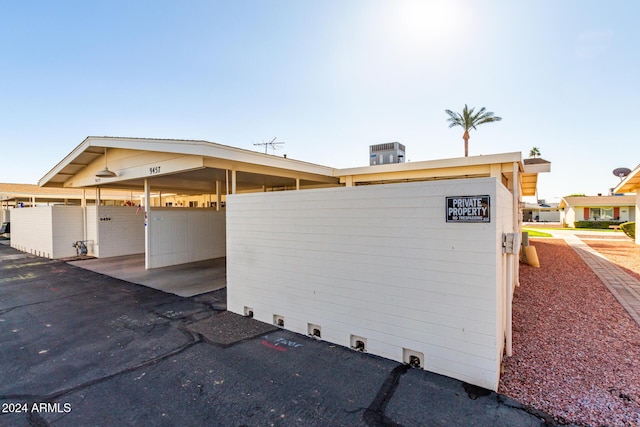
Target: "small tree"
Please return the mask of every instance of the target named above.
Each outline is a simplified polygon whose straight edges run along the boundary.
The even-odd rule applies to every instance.
[[[465,105],[462,114],[454,112],[450,110],[444,110],[450,117],[446,120],[450,122],[449,127],[459,126],[464,128],[463,139],[465,143],[465,157],[468,157],[468,141],[470,138],[469,131],[484,123],[488,123],[502,120],[502,118],[495,116],[493,112],[487,112],[484,106],[478,112],[474,114],[475,107],[469,110],[466,104]]]
[[[534,147],[530,150],[529,155],[529,157],[535,158],[542,155],[541,154],[540,151],[538,147]]]

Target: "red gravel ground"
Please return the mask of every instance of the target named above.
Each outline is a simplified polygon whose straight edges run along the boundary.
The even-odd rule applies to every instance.
[[[583,241],[603,255],[608,259],[616,264],[640,281],[640,245],[636,244],[628,238],[624,238],[619,241],[600,241],[583,239]]]
[[[520,286],[515,291],[513,313],[513,357],[505,358],[499,392],[554,416],[558,423],[591,426],[640,426],[640,328],[626,312],[599,279],[582,260],[562,239],[532,239],[531,243],[535,246],[541,263],[541,269],[520,264]]]

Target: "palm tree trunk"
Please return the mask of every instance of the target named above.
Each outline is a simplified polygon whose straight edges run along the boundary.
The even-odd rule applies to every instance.
[[[465,131],[463,137],[465,144],[465,157],[468,157],[468,141],[470,137],[468,131]]]

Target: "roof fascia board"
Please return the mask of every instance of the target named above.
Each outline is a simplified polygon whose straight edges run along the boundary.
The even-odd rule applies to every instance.
[[[337,184],[339,179],[331,175],[314,173],[291,168],[283,168],[254,163],[248,163],[236,161],[232,161],[218,158],[208,157],[204,157],[204,166],[212,168],[232,170],[234,169],[238,172],[243,172],[282,177],[327,183],[328,184]]]
[[[640,190],[640,165],[639,165],[612,190],[616,193],[627,193]]]
[[[337,176],[349,176],[367,174],[374,174],[390,172],[400,172],[420,170],[456,168],[470,166],[486,165],[508,163],[519,162],[519,170],[523,171],[522,157],[520,152],[513,152],[498,154],[464,157],[413,162],[399,163],[378,165],[353,168],[339,169],[334,170]]]
[[[275,167],[286,170],[287,169],[330,177],[334,176],[334,168],[314,164],[260,153],[252,151],[205,141],[195,140],[181,140],[105,137],[89,136],[42,178],[38,182],[38,186],[45,186],[68,165],[73,164],[74,160],[90,147],[118,148],[136,150],[165,152],[219,158],[232,161]]]
[[[55,175],[65,167],[73,162],[80,154],[86,150],[91,144],[89,140],[90,137],[88,137],[80,144],[70,153],[64,158],[55,166],[39,180],[37,185],[41,187],[45,186]]]
[[[358,174],[352,176],[352,183],[381,181],[398,180],[435,179],[446,179],[470,177],[475,177],[479,176],[486,177],[490,177],[490,169],[483,165],[477,165],[464,168],[463,172],[460,168],[443,168],[423,170],[421,169],[416,169],[383,172],[381,171],[378,172],[372,171],[368,174]],[[347,174],[340,177],[340,183],[345,183]]]
[[[551,163],[535,163],[533,164],[523,164],[524,168],[524,173],[528,174],[531,173],[540,173],[551,172]]]
[[[257,152],[207,141],[197,140],[146,139],[103,137],[89,137],[92,141],[99,142],[98,146],[133,149],[148,151],[170,152],[181,154],[189,154],[255,164],[281,168],[298,170],[311,173],[332,176],[334,168],[282,157]]]
[[[156,152],[157,159],[143,164],[134,163],[126,167],[120,168],[117,161],[110,162],[110,169],[117,173],[117,176],[113,178],[98,178],[94,174],[103,167],[102,159],[98,159],[78,173],[74,175],[72,179],[65,181],[64,187],[89,187],[99,185],[116,183],[129,180],[150,178],[191,170],[203,168],[203,160],[202,156],[192,155],[179,155],[166,157],[166,153],[160,153]]]
[[[622,206],[633,206],[635,203],[635,196],[631,195],[627,195],[623,196],[595,196],[573,197],[566,197],[561,199],[559,207],[599,207]]]

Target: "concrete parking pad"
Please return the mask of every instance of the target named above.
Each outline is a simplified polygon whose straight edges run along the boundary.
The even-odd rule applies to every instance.
[[[69,262],[69,264],[134,283],[171,293],[184,297],[189,297],[217,290],[226,286],[226,258],[219,258],[147,270],[145,267],[144,254],[133,255],[116,257],[87,259]]]
[[[224,289],[187,299],[82,269],[65,263],[35,257],[11,258],[18,252],[0,244],[0,389],[0,425],[23,426],[80,426],[149,425],[160,426],[245,425],[320,426],[448,425],[537,426],[544,425],[540,415],[535,415],[493,393],[476,390],[471,398],[463,383],[373,356],[280,329],[253,336],[256,327],[269,326],[246,318],[235,318],[232,326],[246,331],[252,337],[224,346],[212,344],[199,333],[193,333],[188,327],[204,321],[213,329],[217,318],[222,329],[228,316],[223,314]]]

